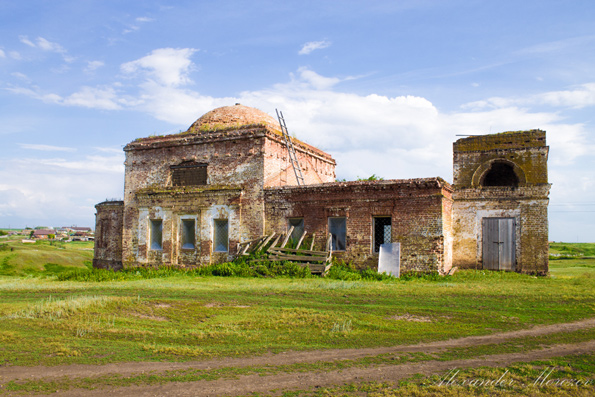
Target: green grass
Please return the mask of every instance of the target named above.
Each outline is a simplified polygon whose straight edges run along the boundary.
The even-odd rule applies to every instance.
[[[337,387],[323,387],[310,390],[287,392],[280,394],[284,397],[312,397],[331,396],[358,397],[364,395],[373,397],[440,396],[464,397],[473,396],[541,396],[545,397],[580,396],[588,397],[595,393],[595,354],[585,354],[517,364],[498,368],[483,367],[472,369],[464,369],[454,368],[442,374],[429,377],[417,375],[399,382],[370,382],[354,383]]]
[[[584,256],[595,257],[595,243],[564,243],[560,242],[556,243],[550,243],[550,255],[554,256],[571,257]]]
[[[15,276],[34,275],[49,275],[69,271],[75,268],[84,268],[89,267],[93,258],[93,242],[60,242],[38,241],[32,244],[28,243],[22,243],[23,236],[17,237],[12,237],[8,239],[4,238],[0,240],[0,275],[11,275]]]
[[[0,363],[19,365],[79,363],[98,363],[153,360],[180,361],[216,357],[229,357],[295,350],[350,348],[407,344],[524,328],[532,325],[572,321],[595,315],[595,278],[569,273],[562,277],[535,277],[513,273],[478,271],[461,271],[449,277],[375,281],[360,280],[352,281],[324,279],[207,277],[176,274],[160,278],[97,282],[57,281],[52,278],[0,277]],[[102,303],[82,305],[74,311],[61,309],[87,300]]]
[[[222,357],[246,356],[295,350],[375,347],[424,342],[526,328],[535,325],[574,321],[595,316],[595,259],[558,259],[550,261],[551,277],[538,277],[506,272],[460,271],[451,276],[422,275],[418,277],[367,279],[366,273],[349,271],[348,267],[336,266],[333,279],[313,277],[297,278],[272,265],[256,277],[214,277],[215,272],[182,272],[171,269],[141,269],[121,273],[90,271],[84,264],[92,254],[89,243],[74,243],[56,246],[46,242],[28,245],[2,239],[8,247],[0,251],[0,309],[0,365],[28,365],[95,364],[132,361],[182,361]],[[517,340],[501,344],[450,350],[432,358],[446,360],[503,352],[518,352],[553,343],[566,343],[595,339],[594,331],[588,330],[545,337]],[[319,366],[322,371],[345,366],[389,363],[392,358],[379,357],[356,362],[299,366],[277,369],[222,369],[220,373],[180,373],[176,375],[191,380],[231,376],[241,373],[306,370]],[[358,393],[369,387],[378,395],[399,395],[391,385],[353,386]],[[406,382],[399,389],[428,394],[432,389],[414,379]],[[109,377],[102,381],[77,381],[80,386],[97,384],[130,384],[130,381]],[[37,386],[49,391],[59,384],[41,384],[14,385],[14,390],[33,391]],[[73,267],[56,259],[60,253],[67,253],[79,269],[73,273]],[[137,383],[164,382],[175,380],[143,375]],[[44,255],[54,255],[51,261],[36,265],[31,262]],[[406,361],[429,359],[410,355],[399,359]],[[352,395],[343,388],[335,391]]]

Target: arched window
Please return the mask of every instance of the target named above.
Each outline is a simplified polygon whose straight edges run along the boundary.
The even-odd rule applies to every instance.
[[[500,186],[517,187],[519,184],[519,179],[515,172],[513,167],[511,164],[504,162],[494,162],[484,176],[481,185],[486,187],[495,186]]]

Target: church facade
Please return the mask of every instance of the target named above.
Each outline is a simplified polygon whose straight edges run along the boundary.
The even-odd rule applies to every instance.
[[[314,247],[322,248],[331,234],[333,255],[362,267],[376,267],[380,243],[401,242],[401,271],[448,271],[453,267],[499,269],[541,274],[548,272],[547,213],[549,186],[547,179],[547,147],[543,130],[512,132],[460,139],[454,145],[454,184],[439,178],[341,182],[335,182],[335,161],[329,154],[296,139],[292,140],[305,184],[298,184],[278,122],[260,110],[237,104],[215,109],[202,116],[186,132],[158,137],[140,138],[126,145],[124,197],[122,201],[108,201],[97,204],[94,267],[116,269],[133,266],[170,266],[191,267],[232,260],[238,244],[273,232],[285,234],[292,225],[296,235],[306,231],[314,238]]]

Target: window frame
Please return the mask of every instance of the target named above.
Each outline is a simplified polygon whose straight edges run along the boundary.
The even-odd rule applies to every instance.
[[[157,218],[153,219],[149,219],[149,247],[151,251],[163,251],[163,219]],[[158,234],[156,233],[156,229],[158,229]],[[159,239],[155,238],[159,235]],[[158,243],[158,247],[154,245]]]
[[[343,252],[347,250],[347,217],[343,216],[338,216],[334,217],[328,217],[327,223],[328,231],[332,236],[331,241],[331,247],[332,251]],[[343,241],[343,245],[342,249],[336,248],[340,244],[338,244],[340,236],[332,232],[331,227],[331,219],[344,219],[344,227],[343,234],[344,232]]]
[[[197,243],[196,238],[196,218],[180,218],[180,249],[183,251],[192,251],[196,250]],[[187,242],[188,233],[191,229],[191,242],[188,240]],[[188,222],[192,224],[191,228],[187,227]],[[188,243],[192,247],[186,246]]]
[[[225,253],[229,252],[229,219],[213,219],[213,252],[221,253]],[[219,233],[218,229],[220,226],[224,220],[226,227],[225,234],[226,232],[225,250],[216,249],[220,242],[218,238]]]
[[[372,238],[372,252],[375,253],[379,253],[380,247],[381,244],[387,244],[386,240],[384,240],[384,238],[382,243],[378,244],[377,243],[376,234],[377,236],[376,227],[377,223],[376,223],[378,219],[388,219],[390,222],[388,226],[390,226],[390,241],[388,243],[392,242],[392,217],[390,216],[373,216],[372,233],[373,231]],[[386,231],[382,231],[385,238],[385,235]]]
[[[288,233],[292,226],[294,226],[294,229],[291,236],[290,235],[290,239],[293,243],[297,243],[297,242],[301,237],[305,230],[305,226],[304,219],[303,217],[289,217],[291,218],[287,218],[287,231]],[[298,236],[296,233],[297,230],[295,229],[296,225],[291,224],[293,223],[291,222],[296,220],[300,220],[301,222],[301,232]]]

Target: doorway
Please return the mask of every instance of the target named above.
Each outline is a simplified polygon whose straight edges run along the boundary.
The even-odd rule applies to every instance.
[[[483,268],[490,270],[507,270],[514,271],[516,261],[515,254],[516,250],[515,237],[515,218],[482,218],[483,256]]]

